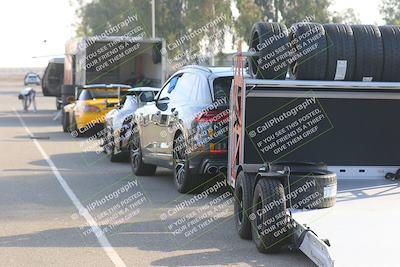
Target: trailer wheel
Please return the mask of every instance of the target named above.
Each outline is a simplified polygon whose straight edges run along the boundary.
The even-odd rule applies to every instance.
[[[398,26],[388,25],[386,26],[380,26],[379,29],[381,33],[383,42],[384,52],[383,75],[382,80],[386,82],[400,82],[400,27]]]
[[[253,240],[258,250],[263,253],[277,253],[283,246],[288,244],[288,239],[289,227],[288,218],[286,212],[286,201],[284,193],[284,186],[279,180],[271,178],[265,178],[259,180],[255,188],[254,192],[252,213],[250,218],[252,225],[252,232]]]
[[[324,170],[314,170],[309,172],[294,172],[289,175],[292,208],[299,209],[315,209],[326,208],[334,206],[336,202],[337,178],[336,174],[332,172]]]
[[[299,80],[324,80],[326,76],[327,56],[327,50],[326,52],[327,45],[325,31],[321,24],[313,23],[298,23],[291,26],[294,30],[289,33],[289,39],[290,45],[294,53],[291,60],[290,71],[295,78]]]
[[[237,177],[234,192],[234,215],[236,228],[239,235],[242,239],[250,240],[252,236],[251,233],[251,222],[249,216],[252,211],[253,192],[254,187],[253,183],[254,177],[251,177],[251,175],[247,174],[242,170]]]
[[[353,32],[350,26],[345,24],[325,24],[323,26],[325,31],[327,42],[327,67],[326,80],[341,80],[350,81],[353,79],[353,75],[355,66],[355,61],[356,55],[354,37]],[[346,61],[346,66],[341,69],[338,66],[339,61]],[[345,73],[340,73],[342,71]]]
[[[351,25],[354,35],[355,39],[356,51],[356,63],[354,77],[353,77],[355,81],[361,81],[365,80],[370,81],[382,81],[383,59],[383,48],[382,37],[378,27],[374,25]]]
[[[278,23],[273,23],[259,22],[254,24],[251,33],[251,37],[249,42],[251,51],[260,53],[256,56],[254,56],[249,59],[249,71],[252,77],[259,79],[285,79],[288,68],[287,60],[289,59],[288,31],[285,25]]]

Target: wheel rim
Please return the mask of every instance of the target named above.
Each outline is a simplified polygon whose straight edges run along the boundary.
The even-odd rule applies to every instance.
[[[106,151],[108,155],[112,155],[112,153],[114,152],[114,148],[113,141],[114,143],[113,136],[111,134],[110,130],[108,129],[106,134],[105,147]]]
[[[137,168],[139,165],[140,159],[139,138],[137,134],[133,134],[132,137],[132,139],[130,147],[130,156],[132,165],[134,169],[138,169]]]
[[[173,150],[174,170],[175,178],[176,182],[180,185],[183,184],[185,176],[185,170],[186,162],[185,158],[186,158],[185,152],[185,148],[176,141],[175,140],[174,152]],[[175,149],[175,148],[179,148],[180,149]]]

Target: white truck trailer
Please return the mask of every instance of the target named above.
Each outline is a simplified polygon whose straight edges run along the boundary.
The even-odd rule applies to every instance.
[[[60,92],[65,105],[67,97],[75,95],[75,88],[86,85],[97,84],[124,84],[133,86],[133,87],[146,85],[147,86],[160,87],[164,82],[167,77],[167,61],[166,56],[161,53],[162,49],[165,45],[165,41],[160,38],[149,38],[118,36],[94,36],[90,37],[73,39],[67,42],[65,48],[64,83]]]

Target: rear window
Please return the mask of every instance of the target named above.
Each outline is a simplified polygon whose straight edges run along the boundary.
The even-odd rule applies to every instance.
[[[222,77],[214,80],[213,88],[214,92],[214,101],[225,98],[227,100],[229,100],[231,85],[233,77]]]
[[[79,99],[82,100],[98,99],[113,98],[118,98],[118,92],[117,90],[103,89],[92,89],[88,90],[86,89],[81,92]],[[120,92],[120,96],[122,96],[127,93],[126,92],[122,91]]]

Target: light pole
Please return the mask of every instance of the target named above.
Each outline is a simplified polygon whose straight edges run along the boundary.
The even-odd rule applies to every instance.
[[[155,38],[155,0],[152,0],[152,38]]]

